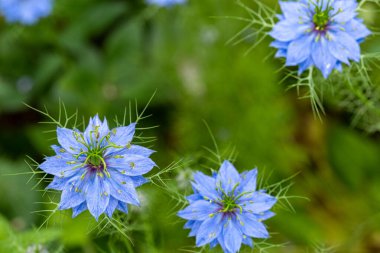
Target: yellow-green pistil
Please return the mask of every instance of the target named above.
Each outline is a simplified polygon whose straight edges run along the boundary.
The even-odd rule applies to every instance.
[[[313,17],[313,22],[315,25],[315,30],[320,31],[324,31],[326,28],[330,20],[329,11],[330,13],[331,7],[323,11],[322,12],[321,7],[317,7],[315,11],[315,13]]]
[[[242,209],[242,207],[237,204],[236,201],[237,199],[235,197],[231,196],[225,196],[221,203],[223,205],[223,209],[220,210],[221,212],[226,213],[234,212],[236,208]]]
[[[103,137],[99,140],[94,140],[92,138],[94,132],[96,139],[100,138],[99,137],[98,125],[94,130],[95,131],[90,131],[90,143],[86,143],[82,134],[74,132],[74,136],[78,142],[84,145],[87,149],[87,151],[83,151],[76,155],[77,159],[81,155],[86,155],[86,160],[85,158],[84,164],[88,165],[90,170],[96,172],[97,176],[103,177],[103,172],[108,176],[106,177],[111,177],[109,172],[108,172],[106,163],[103,157],[104,152],[109,146],[100,147],[104,139],[109,139],[109,134]],[[87,173],[87,172],[86,170],[82,175],[82,180]]]

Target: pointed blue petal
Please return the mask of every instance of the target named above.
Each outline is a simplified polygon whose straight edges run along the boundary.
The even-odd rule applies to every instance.
[[[243,236],[243,238],[242,243],[249,246],[249,247],[253,248],[253,242],[251,238],[246,236]]]
[[[55,176],[52,181],[46,188],[47,189],[61,190],[62,191],[66,186],[69,180],[67,178],[63,178]]]
[[[312,28],[312,25],[308,23],[303,24],[299,24],[296,22],[289,22],[288,20],[284,20],[279,22],[273,27],[273,29],[269,34],[270,36],[279,41],[286,42],[294,40],[301,36],[310,29]]]
[[[309,33],[309,34],[302,36],[295,40],[290,43],[288,48],[287,51],[286,66],[294,66],[299,64],[306,60],[310,56],[311,50],[311,44],[314,39],[314,35]]]
[[[364,25],[362,20],[358,19],[351,19],[344,27],[345,31],[352,37],[356,40],[358,41],[363,39],[371,34],[371,31]]]
[[[287,49],[289,45],[289,42],[274,41],[270,43],[270,46],[275,48],[282,49]]]
[[[258,172],[256,168],[254,169],[242,174],[241,177],[241,182],[237,189],[237,191],[241,193],[248,192],[254,192],[256,189],[256,184],[257,176]]]
[[[127,204],[119,201],[117,206],[116,209],[121,210],[119,211],[126,213],[124,214],[128,214],[128,208]]]
[[[66,187],[62,192],[61,199],[59,205],[59,209],[62,210],[71,208],[77,206],[82,203],[86,200],[86,196],[85,195],[87,187],[84,181],[79,178],[81,177],[74,177],[68,182]]]
[[[193,187],[203,196],[209,199],[214,200],[215,200],[219,198],[219,194],[216,190],[216,179],[211,177],[207,176],[201,172],[197,171],[198,172],[195,172],[193,176],[194,180],[194,183],[192,183]]]
[[[190,238],[192,236],[196,236],[203,221],[192,221],[194,222],[191,228],[191,230],[189,234]]]
[[[274,197],[265,193],[259,192],[254,192],[252,196],[251,200],[244,203],[242,203],[243,209],[244,211],[251,212],[257,214],[259,214],[268,210],[277,202],[277,199]]]
[[[74,218],[86,210],[87,210],[87,206],[86,202],[84,202],[79,205],[75,207],[73,207],[72,218]]]
[[[286,19],[293,20],[296,22],[306,22],[310,21],[309,11],[307,5],[301,2],[288,2],[280,1],[279,3],[283,14],[285,18]]]
[[[118,200],[117,200],[111,196],[110,197],[109,202],[105,212],[106,212],[107,216],[111,218],[118,204]]]
[[[221,187],[226,193],[230,193],[234,187],[240,183],[240,176],[239,174],[233,165],[228,161],[224,161],[220,168],[216,179],[216,183],[217,187]]]
[[[331,34],[331,40],[328,41],[328,48],[331,54],[337,59],[342,62],[346,64],[349,64],[349,59],[354,59],[352,60],[359,61],[360,59],[360,49],[359,45],[356,40],[351,37],[348,33],[344,32],[338,32],[334,34]]]
[[[338,23],[344,23],[348,21],[353,19],[357,14],[356,13],[357,5],[356,1],[350,0],[337,0],[333,1],[332,6],[334,10],[339,11],[333,18],[334,21]]]
[[[190,220],[186,222],[184,226],[185,229],[191,229],[196,221],[192,220]]]
[[[131,176],[130,178],[133,182],[133,184],[135,188],[140,186],[144,184],[149,182],[150,181],[142,176]]]
[[[114,144],[118,146],[125,147],[132,141],[135,131],[135,127],[136,123],[131,123],[130,125],[123,127],[118,127],[111,130],[111,134],[110,137],[109,142]]]
[[[275,213],[271,211],[266,211],[264,212],[263,212],[259,214],[253,214],[256,218],[259,221],[266,220],[276,215],[275,214]]]
[[[143,157],[144,156],[132,155],[129,155],[125,156],[115,156],[106,158],[107,167],[119,170],[122,173],[129,176],[137,176],[142,175],[150,171],[154,167],[157,165],[149,158]]]
[[[247,236],[257,238],[268,238],[269,234],[263,223],[259,222],[255,216],[254,214],[244,212],[244,213],[238,215],[238,218],[240,222],[239,224],[239,228],[241,232]]]
[[[137,155],[141,156],[148,157],[156,151],[149,149],[142,146],[136,145],[127,145],[126,147],[120,148],[109,148],[106,150],[104,155],[106,156],[123,155]]]
[[[43,163],[39,165],[39,168],[49,174],[60,177],[69,177],[77,173],[83,168],[80,163],[80,162],[74,159],[69,160],[60,156],[55,156],[51,157],[46,157],[44,162]]]
[[[209,243],[217,238],[222,230],[223,224],[221,224],[222,215],[221,214],[217,214],[210,218],[209,218],[202,222],[197,233],[196,238],[196,246],[199,247]]]
[[[111,169],[109,172],[111,176],[112,177],[108,179],[109,184],[110,192],[111,195],[118,200],[123,202],[128,203],[139,206],[140,204],[139,202],[137,193],[134,187],[134,184],[130,177],[126,176],[123,175],[116,171]]]
[[[110,190],[108,185],[105,181],[104,179],[97,175],[93,175],[95,176],[89,180],[86,195],[87,206],[90,212],[95,218],[97,221],[99,217],[104,211],[105,211],[108,205],[110,197]]]
[[[195,201],[205,199],[201,196],[203,195],[197,194],[193,194],[186,197],[186,198],[190,203],[195,202]]]
[[[229,220],[223,227],[222,236],[223,234],[223,240],[226,248],[229,252],[234,253],[238,252],[241,246],[243,234],[242,233],[235,223],[231,220]]]
[[[208,218],[210,214],[215,213],[219,208],[219,206],[214,203],[211,203],[207,201],[203,200],[199,200],[192,203],[184,209],[178,212],[177,215],[182,218],[184,219],[193,220],[204,220]]]
[[[311,57],[308,58],[303,62],[299,64],[299,66],[298,75],[300,75],[307,69],[313,65],[313,61]]]
[[[321,70],[322,74],[323,74],[324,78],[327,78],[335,66],[337,61],[337,59],[333,56],[331,54],[328,48],[327,43],[327,42],[324,36],[320,36],[322,37],[317,41],[314,41],[312,45],[312,58],[316,67]]]
[[[275,57],[276,58],[283,58],[287,56],[287,50],[285,49],[280,49],[276,52]]]
[[[217,246],[218,244],[218,239],[217,238],[215,239],[214,240],[210,242],[210,247],[211,249]]]
[[[62,128],[58,127],[57,130],[57,138],[60,145],[68,152],[73,154],[77,154],[84,150],[87,150],[85,146],[78,141],[83,141],[83,134],[78,131],[65,128]]]
[[[108,124],[106,119],[105,117],[103,123],[99,118],[98,114],[97,114],[92,118],[90,118],[89,123],[84,133],[84,137],[85,137],[87,143],[94,143],[97,141],[99,141],[108,134],[110,130],[109,129]]]

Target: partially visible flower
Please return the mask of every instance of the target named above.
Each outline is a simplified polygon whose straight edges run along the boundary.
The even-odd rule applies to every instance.
[[[35,245],[33,245],[29,246],[26,250],[26,253],[49,253],[49,252],[43,245],[39,244]]]
[[[5,18],[7,22],[12,23],[19,22],[26,25],[31,25],[37,22],[40,18],[48,16],[52,10],[52,0],[0,0],[0,12]]]
[[[270,45],[278,49],[276,57],[286,57],[286,66],[299,66],[299,74],[310,67],[315,66],[320,70],[326,79],[333,69],[342,70],[342,63],[349,65],[351,60],[358,62],[360,59],[360,43],[371,33],[364,24],[362,20],[357,17],[357,4],[356,0],[300,0],[296,1],[279,1],[283,14],[278,16],[280,20],[269,34],[276,40]]]
[[[146,0],[148,4],[151,4],[161,6],[170,6],[178,4],[182,4],[186,3],[187,0]]]
[[[193,186],[194,194],[187,197],[190,205],[183,210],[178,212],[178,216],[189,221],[185,224],[185,228],[191,229],[190,236],[196,236],[196,246],[199,247],[210,244],[211,249],[219,244],[225,253],[235,253],[239,251],[242,243],[253,247],[253,243],[251,238],[269,238],[268,232],[262,221],[271,217],[275,214],[269,210],[278,200],[274,197],[266,194],[264,190],[256,190],[257,169],[250,170],[239,174],[230,162],[224,161],[218,173],[211,177],[199,172],[195,172]]]
[[[105,212],[110,218],[116,209],[126,213],[128,212],[127,204],[140,205],[135,188],[147,182],[142,175],[150,171],[156,165],[149,157],[154,151],[141,146],[131,144],[135,131],[135,122],[127,126],[109,129],[106,119],[102,122],[97,115],[90,119],[89,125],[83,133],[77,130],[57,127],[57,136],[60,146],[52,145],[56,155],[51,157],[47,157],[39,167],[47,173],[55,176],[47,188],[62,191],[59,209],[73,209],[73,218],[87,209],[96,219]]]

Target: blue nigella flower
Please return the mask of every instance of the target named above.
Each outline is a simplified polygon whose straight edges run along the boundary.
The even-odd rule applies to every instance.
[[[191,229],[190,236],[196,236],[196,246],[199,247],[208,244],[212,248],[219,244],[225,253],[235,253],[239,251],[242,243],[253,247],[253,243],[251,238],[269,238],[268,232],[262,221],[271,217],[275,214],[269,210],[276,203],[277,199],[267,194],[262,190],[256,190],[257,169],[250,170],[239,174],[230,162],[224,161],[218,173],[211,177],[199,172],[194,173],[194,181],[192,183],[194,194],[186,197],[191,204],[184,209],[178,212],[178,216],[187,220],[185,228]]]
[[[30,25],[36,23],[40,18],[48,16],[52,10],[52,0],[0,0],[0,12],[5,18],[7,22],[12,23],[19,22],[26,25]]]
[[[361,19],[357,18],[357,4],[356,0],[301,0],[285,2],[280,0],[280,6],[283,14],[278,16],[280,20],[269,34],[276,40],[270,45],[278,49],[276,57],[286,57],[286,66],[299,66],[299,74],[311,66],[316,66],[322,73],[326,79],[333,69],[342,70],[342,63],[349,65],[351,60],[358,62],[360,59],[360,49],[359,45],[370,33]]]
[[[186,0],[147,0],[148,5],[149,4],[152,4],[160,6],[170,6],[178,4],[182,4],[186,3]]]
[[[57,155],[47,158],[39,167],[45,172],[54,176],[53,180],[46,188],[62,191],[59,209],[73,209],[73,218],[87,209],[97,219],[104,211],[110,218],[116,209],[128,213],[127,204],[140,205],[135,188],[147,182],[142,175],[150,171],[156,165],[149,157],[154,151],[141,146],[131,144],[135,131],[135,123],[123,127],[119,127],[109,130],[106,118],[102,123],[97,114],[95,117],[90,119],[89,124],[84,132],[57,127],[57,138],[60,145],[51,146]]]

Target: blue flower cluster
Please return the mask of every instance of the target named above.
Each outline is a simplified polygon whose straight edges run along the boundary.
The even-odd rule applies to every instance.
[[[280,1],[282,15],[279,15],[279,21],[274,27],[270,34],[275,40],[270,45],[278,49],[276,57],[286,57],[286,66],[299,66],[299,74],[310,67],[315,66],[320,70],[325,78],[329,76],[333,69],[342,70],[342,63],[349,65],[351,60],[356,61],[360,61],[360,48],[359,44],[371,33],[357,16],[357,4],[356,0],[299,0],[297,1]]]
[[[164,6],[170,6],[178,4],[182,4],[186,3],[186,0],[147,0],[147,3],[150,4],[166,7]]]
[[[40,18],[48,16],[52,10],[52,0],[0,0],[0,12],[5,18],[7,22],[12,23],[19,22],[26,25],[30,25],[36,23]]]
[[[264,190],[256,190],[257,169],[250,170],[239,174],[232,164],[228,161],[224,161],[218,173],[211,177],[199,172],[194,173],[194,182],[192,183],[194,194],[187,197],[190,205],[177,214],[182,218],[188,220],[184,228],[191,229],[190,236],[196,236],[196,245],[199,247],[208,244],[212,248],[219,244],[225,253],[235,253],[239,251],[242,243],[253,247],[253,243],[251,238],[269,238],[268,232],[262,221],[271,217],[275,214],[269,210],[278,200],[274,197],[266,194]]]
[[[141,146],[131,144],[135,131],[135,123],[123,127],[119,127],[109,130],[106,118],[102,123],[97,114],[95,117],[90,119],[89,125],[83,133],[77,130],[72,130],[65,128],[57,128],[57,138],[60,145],[54,145],[55,156],[47,157],[39,167],[45,172],[54,176],[53,180],[47,188],[62,191],[59,209],[73,209],[73,217],[88,209],[96,219],[105,212],[110,218],[116,209],[126,213],[128,212],[127,204],[139,205],[137,193],[135,188],[147,182],[142,175],[150,171],[156,165],[149,157],[154,151]]]

